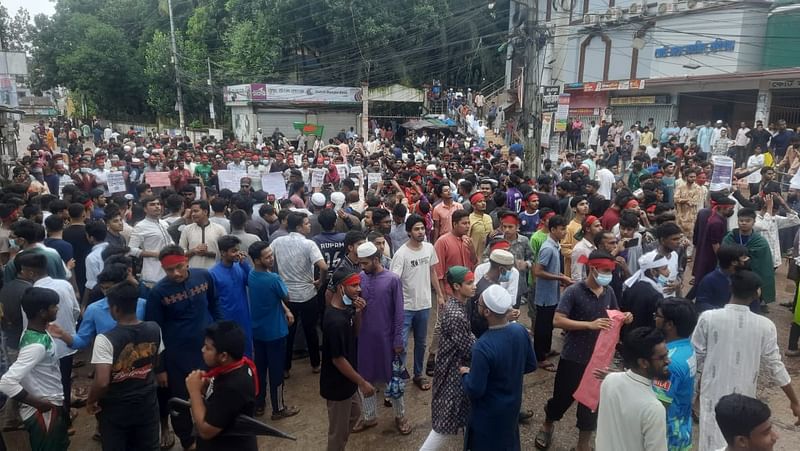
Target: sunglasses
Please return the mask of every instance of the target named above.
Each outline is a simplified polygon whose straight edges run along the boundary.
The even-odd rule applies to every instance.
[[[240,185],[241,188],[248,188],[251,186],[249,185]]]

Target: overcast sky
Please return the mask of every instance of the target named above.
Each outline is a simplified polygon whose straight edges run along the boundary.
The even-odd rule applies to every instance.
[[[26,8],[30,14],[32,18],[38,14],[43,13],[49,15],[53,15],[55,8],[55,2],[48,0],[2,0],[3,5],[7,8],[11,17],[15,15],[18,9],[22,7]]]

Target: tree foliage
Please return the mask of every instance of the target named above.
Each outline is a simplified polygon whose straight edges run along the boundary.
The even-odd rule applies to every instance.
[[[180,77],[187,120],[207,118],[209,96],[207,58],[211,62],[213,85],[216,90],[217,111],[223,111],[220,92],[223,85],[258,82],[358,86],[363,80],[375,85],[402,83],[417,86],[439,78],[444,84],[479,88],[504,76],[505,55],[497,49],[507,40],[508,2],[499,2],[493,11],[488,10],[486,0],[262,0],[173,0]],[[62,86],[85,93],[101,114],[133,114],[175,117],[175,70],[172,59],[167,0],[57,0],[56,13],[51,17],[37,16],[23,41],[30,43],[35,88]],[[0,36],[12,25],[7,13],[0,18]]]

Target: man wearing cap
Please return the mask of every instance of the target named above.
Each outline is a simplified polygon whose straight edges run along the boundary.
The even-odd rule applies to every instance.
[[[554,430],[554,423],[561,420],[574,401],[573,394],[578,387],[594,350],[600,330],[608,329],[613,325],[607,314],[608,309],[619,309],[613,290],[608,286],[613,278],[612,273],[616,265],[614,258],[604,251],[596,250],[589,255],[586,263],[588,274],[586,279],[568,287],[561,296],[553,320],[553,326],[567,331],[561,356],[556,373],[553,394],[545,408],[546,419],[535,439],[536,448],[547,449],[551,443]],[[577,410],[577,426],[579,430],[578,442],[576,450],[585,451],[590,449],[590,441],[597,424],[597,414],[579,402]],[[623,323],[628,324],[633,321],[633,315],[627,312]]]
[[[357,248],[358,261],[363,271],[360,276],[361,295],[367,304],[362,314],[362,326],[358,335],[358,351],[359,373],[373,385],[391,382],[393,361],[404,352],[403,339],[404,307],[402,282],[396,274],[383,268],[381,261],[381,253],[373,242],[365,242]],[[392,405],[394,409],[396,429],[403,435],[411,433],[412,429],[405,417],[404,397],[401,391],[399,398],[392,397]],[[371,427],[377,423],[377,397],[362,394],[363,416],[362,428]]]
[[[475,270],[476,284],[476,292],[474,297],[467,305],[467,313],[471,322],[472,331],[478,339],[486,330],[488,326],[484,318],[478,311],[477,307],[478,299],[484,290],[493,285],[499,285],[508,292],[512,299],[516,300],[520,273],[514,266],[514,256],[508,251],[509,243],[503,239],[494,241],[491,245],[491,251],[488,262],[476,266]],[[512,308],[510,312],[512,319],[516,320],[520,311]]]
[[[357,390],[365,396],[375,396],[375,389],[358,371],[357,338],[362,324],[362,313],[367,304],[361,296],[360,277],[355,271],[341,268],[334,272],[332,280],[334,291],[329,307],[325,309],[322,325],[322,368],[320,376],[320,394],[326,400],[328,415],[328,426],[327,451],[344,451],[350,434],[361,418],[361,409]]]
[[[483,253],[488,235],[493,231],[492,219],[486,212],[486,202],[482,192],[476,192],[470,196],[469,200],[472,205],[473,210],[469,217],[470,222],[469,235],[475,255],[483,255]]]
[[[159,251],[158,260],[166,276],[157,283],[149,293],[146,306],[145,320],[157,322],[161,329],[165,348],[163,359],[165,372],[157,374],[158,386],[169,388],[170,396],[188,399],[185,381],[188,374],[193,370],[205,368],[202,351],[206,327],[216,320],[221,320],[223,316],[217,300],[213,279],[206,269],[189,268],[188,260],[183,249],[176,245],[168,245]],[[192,432],[192,420],[190,415],[179,415],[172,418],[173,429],[179,438],[184,449],[190,448],[195,442]],[[166,417],[168,409],[165,405],[161,405],[161,415]]]
[[[431,417],[432,429],[419,451],[433,451],[443,448],[448,444],[453,445],[462,429],[466,427],[469,410],[469,402],[462,386],[459,368],[471,358],[471,350],[475,340],[465,310],[466,304],[475,295],[474,274],[462,266],[454,266],[448,269],[446,279],[453,293],[439,315],[441,323],[439,349],[433,382],[431,406]]]
[[[478,300],[478,311],[490,327],[473,345],[470,367],[460,367],[463,387],[472,405],[466,435],[466,445],[468,449],[481,450],[488,449],[521,450],[517,417],[521,406],[524,374],[532,372],[536,369],[536,359],[527,330],[517,323],[509,323],[509,315],[513,302],[512,297],[501,286],[493,285],[486,288]]]

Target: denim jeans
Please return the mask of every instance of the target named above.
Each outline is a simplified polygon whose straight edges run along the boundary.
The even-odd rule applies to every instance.
[[[413,327],[414,339],[414,354],[413,373],[414,377],[423,376],[423,367],[425,355],[426,339],[430,309],[422,309],[424,310],[412,311],[405,310],[404,314],[403,337],[403,343],[404,351],[401,357],[404,363],[406,361],[409,332]]]

